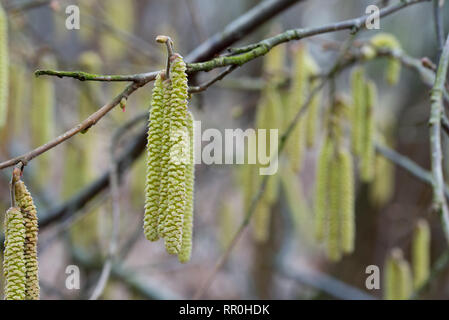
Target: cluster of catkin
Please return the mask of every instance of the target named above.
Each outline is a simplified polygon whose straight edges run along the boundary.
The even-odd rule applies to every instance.
[[[315,200],[315,236],[317,240],[326,244],[328,258],[333,261],[339,261],[342,255],[352,253],[354,249],[355,228],[354,205],[354,187],[353,164],[352,157],[348,149],[344,144],[344,127],[347,110],[347,105],[343,98],[338,98],[331,107],[328,117],[327,130],[322,148],[320,152],[317,166]]]
[[[259,150],[265,142],[266,155],[272,155],[277,152],[270,144],[270,129],[277,129],[279,136],[284,132],[304,105],[308,95],[314,88],[316,84],[314,77],[319,73],[319,68],[305,45],[300,45],[292,49],[293,70],[290,89],[286,90],[282,89],[285,79],[285,71],[286,51],[284,46],[276,46],[265,56],[263,68],[267,80],[256,111],[255,124],[256,129],[267,129],[265,139],[262,143],[255,138],[250,137],[248,145],[248,152]],[[298,173],[301,167],[305,146],[310,147],[314,145],[321,95],[317,94],[309,105],[303,117],[298,122],[292,131],[286,146],[286,161],[292,174]],[[278,198],[279,194],[279,187],[281,183],[280,174],[276,173],[268,178],[266,188],[262,197],[258,202],[254,213],[253,228],[253,234],[256,241],[263,242],[267,240],[269,235],[271,208]],[[263,179],[258,172],[260,165],[245,165],[243,174],[244,198],[244,209],[247,211]],[[283,183],[295,181],[291,179],[284,179]],[[293,207],[291,212],[297,212],[297,208]]]
[[[15,183],[15,190],[16,207],[13,207],[8,210],[5,217],[5,246],[3,266],[5,281],[5,300],[38,300],[40,292],[39,285],[37,247],[38,229],[37,212],[32,198],[23,181],[17,180]]]
[[[430,245],[431,237],[429,225],[424,219],[420,219],[416,225],[413,235],[412,244],[412,269],[408,262],[404,259],[402,250],[398,248],[394,248],[389,255],[385,264],[384,289],[384,298],[388,300],[405,300],[410,298],[413,292],[419,290],[428,280],[430,272]]]
[[[162,71],[157,77],[153,89],[148,135],[147,152],[147,174],[144,225],[144,232],[148,240],[154,241],[164,237],[167,253],[176,254],[181,262],[186,262],[190,259],[192,243],[193,209],[194,168],[193,135],[193,116],[188,110],[188,88],[185,62],[179,54],[174,54],[171,58],[170,75],[168,79]]]

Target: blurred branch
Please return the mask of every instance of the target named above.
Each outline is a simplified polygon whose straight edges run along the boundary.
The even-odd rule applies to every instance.
[[[109,154],[110,152],[110,190],[112,201],[112,228],[107,257],[103,265],[98,282],[89,300],[97,300],[102,295],[105,288],[110,277],[112,266],[115,261],[115,258],[117,254],[118,240],[118,235],[120,227],[120,202],[119,179],[117,159],[115,154],[121,138],[122,136],[122,130],[118,129],[114,134],[111,140]],[[136,118],[140,120],[140,117]]]
[[[312,287],[338,299],[347,300],[377,300],[377,298],[343,282],[327,274],[314,270],[294,270],[293,268],[284,266],[278,266],[278,273],[282,276],[304,285]]]
[[[17,2],[13,4],[6,6],[5,10],[9,13],[15,14],[26,11],[32,9],[38,8],[42,6],[45,6],[50,4],[52,0],[26,0],[28,1]]]
[[[438,47],[438,56],[441,56],[443,49],[445,36],[444,35],[444,25],[442,16],[441,12],[442,10],[441,1],[439,0],[433,0],[433,12],[435,27],[437,41]]]
[[[394,150],[387,147],[381,144],[377,143],[376,146],[376,151],[387,159],[394,163],[414,176],[415,178],[432,186],[433,184],[433,178],[431,172],[426,170],[422,168],[414,162],[407,157],[400,154]],[[444,189],[445,196],[449,199],[449,189],[446,185]]]
[[[431,93],[431,109],[429,122],[430,128],[431,165],[432,166],[433,186],[434,199],[433,200],[434,209],[441,215],[443,229],[445,233],[447,241],[449,242],[449,211],[444,193],[444,180],[442,166],[441,133],[441,121],[444,110],[443,107],[443,95],[449,61],[449,37],[448,37],[442,53],[436,75],[435,83]]]

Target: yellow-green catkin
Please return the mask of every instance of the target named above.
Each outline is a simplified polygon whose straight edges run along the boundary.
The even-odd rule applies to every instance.
[[[54,136],[54,116],[55,94],[54,85],[52,77],[33,77],[32,92],[32,102],[31,111],[33,144],[36,146],[46,143]],[[54,68],[56,64],[53,57],[45,56],[42,60],[40,64],[42,68]]]
[[[392,197],[394,193],[395,184],[394,169],[394,165],[387,159],[381,155],[376,154],[375,159],[375,171],[373,180],[370,186],[369,192],[370,202],[377,207],[382,207],[389,202]]]
[[[361,132],[363,139],[362,145],[362,149],[360,167],[360,176],[362,181],[367,183],[372,181],[374,177],[375,163],[375,155],[374,136],[375,126],[374,109],[377,103],[377,89],[375,83],[371,81],[367,81],[365,88],[366,91],[365,96],[366,102],[363,123],[363,131]]]
[[[384,48],[392,50],[401,50],[401,45],[397,38],[393,35],[388,33],[379,33],[372,38],[371,37],[370,44],[376,49],[380,49]],[[401,69],[401,63],[397,58],[390,57],[388,61],[387,71],[386,69],[385,77],[387,81],[390,85],[395,85],[399,81]]]
[[[404,259],[403,254],[400,248],[393,249],[386,262],[385,268],[384,289],[385,287],[384,295],[384,299],[389,300],[406,300],[410,298],[412,291],[413,280],[409,263]]]
[[[23,65],[19,64],[15,64],[11,63],[10,66],[10,109],[13,113],[13,120],[12,124],[14,127],[12,131],[16,138],[20,137],[23,133],[23,128],[25,116],[26,104],[29,92],[29,83],[27,80],[27,74],[26,69]]]
[[[430,244],[431,236],[430,229],[428,224],[425,219],[420,219],[417,224],[414,231],[413,235],[412,246],[412,255],[413,277],[414,289],[416,290],[420,289],[422,285],[426,283],[429,277],[430,269]]]
[[[0,3],[0,129],[4,126],[6,121],[7,113],[9,86],[9,63],[8,40],[8,28],[6,12]]]
[[[5,245],[3,265],[3,269],[5,281],[5,300],[25,300],[26,276],[26,269],[24,256],[25,236],[25,227],[22,213],[20,209],[13,207],[8,210],[5,217]]]
[[[364,73],[362,68],[358,67],[352,72],[351,79],[351,86],[353,103],[352,118],[352,143],[353,153],[358,156],[362,155],[363,143],[363,126],[365,123],[365,96]]]
[[[308,148],[313,147],[315,143],[316,133],[317,131],[319,110],[321,102],[321,92],[317,92],[312,98],[308,107],[305,118],[306,128],[305,132],[306,138],[306,144]],[[308,92],[312,92],[318,84],[318,78],[310,79],[314,76],[318,76],[320,72],[320,69],[318,65],[309,53],[306,57],[305,65],[308,70]]]
[[[162,217],[163,219],[159,225],[160,234],[164,239],[167,252],[171,254],[178,254],[181,249],[184,213],[186,205],[186,165],[189,161],[188,135],[186,123],[187,119],[188,89],[186,69],[186,65],[181,56],[177,54],[172,57],[172,62],[170,71],[171,85],[170,101],[168,117],[170,122],[170,126],[168,155],[169,159],[166,173],[168,176],[168,199],[166,211]]]
[[[144,221],[144,232],[147,239],[151,241],[155,241],[159,239],[158,231],[159,215],[160,178],[161,176],[161,159],[163,127],[164,107],[167,103],[164,100],[165,91],[167,90],[167,82],[163,82],[162,74],[158,74],[154,84],[150,114],[147,144],[147,164],[146,185],[145,189],[146,195]]]
[[[328,199],[327,200],[329,186],[330,164],[334,148],[332,140],[326,138],[319,155],[315,183],[314,217],[314,222],[315,236],[318,241],[324,240],[325,235],[327,232],[327,228],[326,223],[327,219]]]
[[[187,121],[187,127],[189,135],[189,161],[186,168],[186,180],[185,184],[186,192],[186,203],[184,215],[183,225],[182,242],[180,251],[178,257],[180,262],[184,263],[189,261],[191,256],[192,246],[193,221],[194,211],[194,172],[195,168],[194,153],[194,137],[193,116],[191,112],[188,112]]]
[[[289,166],[284,166],[281,170],[281,180],[289,211],[296,230],[301,239],[306,241],[305,242],[309,245],[313,244],[313,222],[310,209],[307,203],[302,186],[297,176]]]
[[[352,159],[351,155],[346,149],[339,152],[338,158],[340,181],[340,215],[341,223],[340,221],[341,229],[341,248],[344,253],[352,253],[354,249],[355,231],[354,196],[354,177]]]
[[[340,174],[340,167],[338,159],[333,158],[329,164],[329,176],[328,185],[329,201],[327,219],[326,219],[328,231],[326,242],[327,240],[327,256],[332,261],[338,261],[341,257],[341,232],[340,199],[341,195]]]
[[[262,243],[266,242],[269,237],[269,233],[271,217],[271,207],[264,199],[260,199],[257,204],[254,213],[252,229],[253,227],[253,234],[255,241]]]
[[[23,181],[18,181],[15,185],[15,195],[17,204],[22,212],[25,228],[25,237],[24,258],[26,269],[26,300],[38,300],[40,295],[39,282],[39,273],[37,249],[38,235],[38,224],[37,211],[30,193],[25,185]]]
[[[304,45],[300,45],[294,49],[293,66],[292,65],[293,73],[291,83],[291,85],[285,118],[286,126],[292,121],[305,102],[307,89],[307,83],[309,75],[308,69],[306,67],[306,48]],[[296,124],[291,134],[286,146],[286,152],[290,161],[290,163],[294,171],[297,172],[301,169],[303,155],[305,147],[306,141],[305,135],[306,131],[305,127],[306,123],[305,117],[301,117]]]
[[[113,29],[120,30],[119,32],[132,33],[134,26],[134,7],[131,2],[120,0],[108,0],[104,7],[104,19],[105,23],[113,27]],[[100,45],[102,53],[108,62],[115,61],[123,56],[126,52],[127,46],[123,39],[112,30],[112,32],[102,32],[100,39]]]

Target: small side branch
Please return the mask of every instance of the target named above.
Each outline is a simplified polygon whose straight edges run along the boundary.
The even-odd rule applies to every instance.
[[[217,82],[218,81],[222,80],[225,76],[229,74],[237,68],[237,66],[236,65],[232,65],[227,68],[218,75],[212,79],[204,83],[199,86],[189,87],[189,93],[198,93],[204,91],[210,86]]]
[[[442,53],[437,71],[434,85],[431,92],[431,110],[429,123],[430,127],[430,137],[431,159],[433,182],[433,204],[435,211],[439,213],[441,216],[443,228],[448,242],[449,242],[449,211],[446,200],[444,196],[444,182],[442,166],[441,132],[441,121],[443,114],[443,96],[444,88],[449,62],[449,37],[448,37]]]
[[[126,75],[101,75],[89,73],[82,71],[67,71],[45,70],[38,70],[34,73],[36,77],[45,75],[50,76],[55,76],[60,78],[67,77],[73,78],[82,81],[93,81],[116,82],[136,82],[145,81],[148,77],[153,78],[153,73]]]

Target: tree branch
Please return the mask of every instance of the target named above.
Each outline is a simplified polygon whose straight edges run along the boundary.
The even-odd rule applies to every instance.
[[[447,38],[436,74],[435,84],[431,92],[431,109],[429,122],[430,128],[431,163],[432,166],[433,188],[434,197],[433,202],[434,208],[441,216],[443,229],[445,233],[448,243],[449,241],[449,211],[446,200],[444,196],[444,182],[442,166],[441,133],[441,121],[443,113],[443,95],[449,61],[449,37]]]

